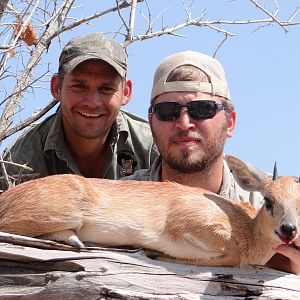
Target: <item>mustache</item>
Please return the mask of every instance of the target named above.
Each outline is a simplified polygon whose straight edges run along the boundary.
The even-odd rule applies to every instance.
[[[196,132],[188,131],[180,131],[182,132],[178,132],[172,136],[172,140],[175,139],[195,139],[200,141],[204,140],[203,139],[200,133]]]

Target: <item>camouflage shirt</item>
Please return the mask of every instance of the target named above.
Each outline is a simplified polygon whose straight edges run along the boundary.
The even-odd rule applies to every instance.
[[[24,133],[21,137],[16,140],[13,145],[5,150],[3,155],[5,160],[10,160],[16,163],[25,164],[32,168],[34,173],[39,173],[38,177],[42,177],[54,174],[70,173],[81,174],[72,156],[69,151],[65,141],[60,108],[56,113],[47,118],[42,122]],[[109,146],[105,152],[106,159],[104,169],[104,178],[113,179],[118,179],[125,176],[130,175],[136,170],[150,167],[158,153],[153,142],[151,131],[147,122],[143,119],[123,111],[120,111],[109,135]],[[10,175],[18,174],[20,169],[14,166],[7,165],[7,173]]]
[[[263,205],[263,199],[262,195],[258,192],[250,192],[246,191],[239,186],[232,173],[231,173],[226,161],[224,159],[223,176],[222,185],[220,190],[219,195],[227,199],[234,199],[239,202],[241,198],[245,201],[249,201],[254,207],[259,208]],[[161,172],[162,166],[161,155],[155,159],[153,164],[150,168],[136,171],[133,175],[121,179],[128,180],[153,181],[161,181]]]

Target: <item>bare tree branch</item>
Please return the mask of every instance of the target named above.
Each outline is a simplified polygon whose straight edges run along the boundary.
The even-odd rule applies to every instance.
[[[61,26],[63,27],[59,30],[57,32],[53,37],[55,37],[62,33],[70,30],[83,24],[85,24],[92,20],[97,19],[103,16],[120,10],[125,9],[131,6],[131,4],[126,1],[123,1],[123,3],[119,4],[114,7],[107,9],[98,13],[96,13],[91,16],[81,19],[66,26]],[[142,0],[137,0],[138,3],[144,1]]]
[[[33,171],[33,169],[27,166],[27,165],[15,163],[16,162],[7,161],[3,160],[2,155],[0,155],[0,162],[2,165],[2,163],[4,164],[8,164],[24,168],[25,169],[31,171]]]
[[[3,160],[3,157],[1,153],[0,156],[1,161],[0,161],[2,173],[4,178],[4,182],[6,183],[8,188],[10,188],[12,186],[12,182],[9,179],[9,177],[6,170],[5,165],[6,161]]]
[[[2,133],[0,133],[0,142],[8,137],[25,128],[30,125],[34,122],[38,120],[43,116],[56,105],[57,105],[58,101],[55,99],[53,99],[49,104],[38,112],[34,114],[28,118],[19,123],[15,126],[11,128],[10,128]]]
[[[117,7],[117,11],[119,16],[122,21],[122,22],[125,27],[127,32],[129,32],[129,28],[126,21],[123,17],[121,13],[121,10],[118,4],[118,0],[116,0]]]
[[[216,57],[217,53],[221,47],[225,42],[227,40],[228,36],[229,35],[225,34],[224,38],[221,42],[217,47],[213,55],[213,57]]]
[[[288,18],[287,22],[292,22],[293,19],[298,15],[300,11],[300,7],[297,7],[290,17]]]
[[[276,5],[277,8],[275,13],[273,14],[271,13],[260,5],[259,3],[258,5],[258,2],[254,0],[250,0],[251,2],[266,14],[271,17],[274,22],[276,23],[287,33],[288,31],[284,26],[277,18],[276,16],[277,16],[278,12],[279,8],[278,10],[278,5],[276,1],[274,1]]]
[[[125,48],[126,47],[130,44],[137,41],[141,41],[155,37],[158,37],[164,35],[177,35],[176,32],[186,27],[191,26],[208,27],[220,33],[222,33],[229,36],[234,36],[234,34],[230,32],[216,27],[212,25],[214,23],[212,22],[203,22],[196,20],[190,20],[183,23],[182,23],[170,28],[164,28],[161,30],[154,32],[148,33],[143,35],[139,35],[133,36],[131,41],[126,40],[124,43]]]
[[[137,2],[136,0],[132,0],[131,3],[131,7],[130,18],[128,32],[126,39],[126,40],[131,41],[133,34],[135,18],[136,6]]]
[[[63,23],[74,1],[75,0],[66,0],[61,8],[59,12],[49,25],[48,29],[39,40],[36,46],[35,50],[33,54],[29,60],[25,71],[18,84],[13,92],[14,96],[8,101],[3,111],[2,115],[0,119],[0,132],[4,133],[7,129],[11,123],[16,109],[16,107],[19,103],[23,93],[24,88],[28,85],[33,71],[37,66],[42,54],[47,48],[49,42],[60,26],[60,22]]]

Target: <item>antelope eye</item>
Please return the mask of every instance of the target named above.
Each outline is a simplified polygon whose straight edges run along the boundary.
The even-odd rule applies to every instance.
[[[267,210],[272,212],[273,205],[272,204],[271,200],[269,198],[265,197],[264,199],[266,208]]]

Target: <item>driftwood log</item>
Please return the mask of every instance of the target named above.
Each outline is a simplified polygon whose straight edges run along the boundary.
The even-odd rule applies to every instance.
[[[211,267],[203,267],[155,260],[156,253],[146,251],[139,249],[117,249],[94,247],[89,247],[86,251],[76,252],[71,247],[62,245],[53,242],[0,233],[0,299],[56,299],[135,299],[230,299],[300,299],[300,277],[286,273],[260,267],[235,268]]]

